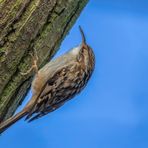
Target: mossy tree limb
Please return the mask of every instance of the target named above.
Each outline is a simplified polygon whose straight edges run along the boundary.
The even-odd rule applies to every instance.
[[[19,73],[27,71],[30,68],[32,63],[30,54],[35,49],[36,49],[39,59],[38,63],[41,68],[45,63],[50,60],[57,50],[61,42],[67,33],[78,17],[80,13],[88,1],[89,0],[1,0],[0,3],[0,121],[12,116],[16,109],[22,101],[28,89],[29,89],[33,74],[33,73],[26,76],[23,76]]]

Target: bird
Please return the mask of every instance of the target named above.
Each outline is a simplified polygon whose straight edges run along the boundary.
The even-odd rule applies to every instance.
[[[52,60],[46,64],[42,68],[38,70],[37,61],[37,56],[33,56],[33,63],[31,69],[28,70],[25,74],[26,74],[34,69],[35,71],[35,75],[31,85],[32,95],[31,99],[21,111],[15,115],[0,123],[0,133],[2,133],[12,125],[19,120],[24,117],[29,122],[30,122],[39,118],[49,113],[54,111],[65,104],[65,103],[83,90],[91,76],[94,70],[95,64],[95,55],[91,47],[86,43],[86,39],[83,31],[80,25],[79,28],[82,38],[81,44],[69,50],[69,51],[55,59]]]

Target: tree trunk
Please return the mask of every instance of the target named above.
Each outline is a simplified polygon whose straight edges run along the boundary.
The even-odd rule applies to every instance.
[[[54,55],[63,39],[78,17],[80,13],[86,4],[88,0],[1,0],[0,3],[0,122],[12,116],[16,109],[22,102],[30,86],[33,74],[33,72],[23,77],[20,73],[25,72],[31,67],[32,63],[32,59],[29,53],[31,53],[36,49],[39,58],[38,63],[39,67],[42,67]]]

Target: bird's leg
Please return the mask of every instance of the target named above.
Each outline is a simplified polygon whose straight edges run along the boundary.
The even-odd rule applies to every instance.
[[[26,71],[28,72],[22,73],[21,71],[21,75],[25,75],[29,74],[32,70],[35,70],[35,73],[38,73],[38,65],[37,64],[38,58],[37,53],[35,48],[34,50],[34,54],[30,53],[29,54],[31,55],[32,59],[32,67],[28,70]]]

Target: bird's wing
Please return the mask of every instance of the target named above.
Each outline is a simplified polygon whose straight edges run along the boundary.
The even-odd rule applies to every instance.
[[[55,74],[47,81],[43,90],[35,103],[33,107],[28,114],[26,118],[27,120],[28,118],[30,122],[31,121],[40,117],[48,113],[53,111],[61,106],[70,98],[74,96],[79,90],[77,89],[79,86],[81,78],[80,70],[76,69],[81,67],[76,63],[69,65],[66,66],[61,69],[57,70]]]

